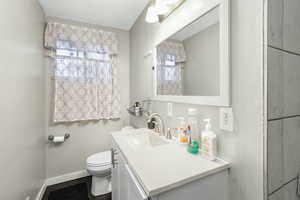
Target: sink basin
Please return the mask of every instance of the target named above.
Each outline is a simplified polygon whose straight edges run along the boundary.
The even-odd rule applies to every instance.
[[[150,146],[158,146],[168,144],[169,142],[165,140],[158,136],[154,135],[150,133],[149,135],[148,133],[148,141],[147,141]]]
[[[129,145],[134,148],[143,147],[155,147],[168,144],[169,142],[167,141],[163,138],[159,136],[152,132],[147,132],[149,133],[143,133],[127,136],[128,137],[128,141],[127,139]]]

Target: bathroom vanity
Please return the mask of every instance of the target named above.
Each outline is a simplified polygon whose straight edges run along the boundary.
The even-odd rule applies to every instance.
[[[112,153],[113,164],[112,175],[112,190],[113,200],[144,200],[149,199],[158,200],[190,200],[194,199],[205,200],[228,200],[228,175],[229,163],[219,159],[215,161],[209,161],[200,154],[196,155],[192,155],[186,151],[186,147],[179,144],[174,140],[166,140],[165,137],[160,137],[154,132],[148,129],[133,129],[112,133],[113,142]]]

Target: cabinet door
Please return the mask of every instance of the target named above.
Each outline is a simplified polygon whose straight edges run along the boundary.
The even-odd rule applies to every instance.
[[[125,158],[119,150],[116,145],[113,145],[113,147],[112,152],[114,156],[111,157],[115,159],[115,164],[112,170],[112,200],[146,200],[148,199],[144,191],[140,185],[136,178],[127,164]]]
[[[113,167],[112,168],[112,200],[122,200],[121,196],[120,195],[120,191],[121,187],[120,178],[121,177],[120,172],[120,168],[121,168],[119,163],[123,161],[122,160],[120,157],[122,157],[122,156],[118,147],[113,140],[112,144],[112,148],[111,150]]]
[[[124,158],[121,153],[120,153],[118,157],[118,161],[119,175],[119,196],[120,200],[132,200],[130,199],[129,199],[128,182],[129,176],[128,178],[128,173],[126,171],[126,166],[125,168],[126,163]]]
[[[118,156],[116,153],[113,157],[114,157],[116,161],[112,161],[115,162],[115,166],[112,169],[112,200],[120,200],[119,190],[120,186],[120,184],[119,177],[120,179],[119,172],[119,165],[117,164]],[[117,150],[114,147],[112,150],[112,153],[115,153],[113,152]]]
[[[130,169],[128,165],[125,165],[126,174],[128,186],[127,185],[128,193],[128,200],[146,200],[148,199],[147,196],[141,186],[137,180],[135,176]]]

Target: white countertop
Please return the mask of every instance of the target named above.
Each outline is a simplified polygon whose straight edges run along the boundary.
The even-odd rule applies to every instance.
[[[112,137],[125,157],[130,167],[131,167],[148,196],[154,196],[163,192],[173,189],[182,185],[229,168],[229,163],[222,160],[212,161],[205,159],[201,154],[195,155],[188,153],[185,146],[180,145],[175,141],[168,141],[147,129],[134,129],[132,130],[126,130],[112,133]]]

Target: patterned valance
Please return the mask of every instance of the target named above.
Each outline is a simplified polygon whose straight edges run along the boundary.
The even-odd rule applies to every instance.
[[[118,54],[118,43],[117,34],[112,32],[105,31],[91,28],[76,26],[67,24],[63,24],[55,22],[47,23],[45,34],[45,48],[53,50],[58,49],[62,49],[62,45],[63,44],[67,44],[63,48],[68,49],[74,49],[82,51],[97,52],[101,52],[105,51],[106,53],[113,54]]]
[[[166,56],[172,54],[170,55],[175,55],[175,62],[185,62],[186,60],[186,55],[184,47],[184,45],[180,42],[168,40],[160,44],[157,48],[157,52],[158,62],[160,62],[166,59]]]

